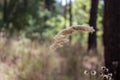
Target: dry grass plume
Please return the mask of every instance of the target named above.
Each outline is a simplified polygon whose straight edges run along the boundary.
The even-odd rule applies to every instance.
[[[54,41],[55,39],[54,43],[49,47],[52,49],[56,49],[63,46],[63,44],[69,42],[69,36],[72,35],[73,32],[78,31],[91,32],[91,33],[95,31],[93,28],[93,27],[88,26],[84,25],[77,25],[75,26],[71,26],[68,28],[64,29],[61,31],[56,35],[55,34]]]

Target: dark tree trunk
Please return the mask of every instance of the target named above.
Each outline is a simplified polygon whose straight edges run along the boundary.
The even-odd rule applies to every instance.
[[[67,0],[65,0],[64,12],[64,16],[65,22],[64,26],[66,27],[66,23],[67,15]],[[62,1],[61,0],[61,2],[62,2]]]
[[[91,5],[90,16],[89,25],[91,26],[96,30],[96,26],[97,16],[98,4],[98,0],[91,0]],[[92,50],[96,50],[97,46],[96,33],[96,31],[93,33],[89,33],[88,42],[88,51]]]
[[[70,75],[71,80],[78,80],[78,64],[77,63],[78,59],[78,55],[79,54],[75,53],[70,52],[72,53],[67,56],[69,56],[67,62],[68,60],[68,70],[67,68],[68,72],[67,70],[69,77]],[[73,18],[72,13],[72,2],[73,1],[69,0],[70,4],[69,2],[69,26],[72,26],[72,16]],[[71,40],[71,35],[69,39]]]
[[[3,20],[2,27],[4,27],[7,22],[7,0],[4,0],[3,9]]]
[[[104,54],[105,58],[105,64],[108,69],[109,67],[110,72],[112,72],[114,76],[114,80],[120,80],[120,0],[104,0],[105,4],[104,9],[104,36],[103,34],[104,42],[104,46],[105,46],[104,50],[105,56]]]
[[[71,0],[70,0],[69,7],[69,20],[70,24],[69,24],[71,27],[72,23],[72,4]]]
[[[69,2],[69,26],[72,26],[72,2],[73,1],[69,0],[70,4]],[[72,37],[71,36],[70,37],[69,36],[70,42]]]

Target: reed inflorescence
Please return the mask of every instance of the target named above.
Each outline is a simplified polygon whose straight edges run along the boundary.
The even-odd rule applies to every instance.
[[[94,28],[89,26],[83,25],[77,25],[75,26],[71,26],[68,28],[64,29],[61,31],[56,35],[55,34],[54,41],[55,39],[54,43],[49,47],[52,49],[56,49],[63,46],[63,44],[69,42],[69,36],[72,35],[73,32],[78,31],[91,32],[92,33],[96,30],[92,29]]]

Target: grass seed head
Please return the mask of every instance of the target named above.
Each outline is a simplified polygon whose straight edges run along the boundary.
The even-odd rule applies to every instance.
[[[69,42],[69,38],[67,38],[71,35],[73,35],[71,34],[75,31],[81,31],[92,32],[96,31],[93,29],[93,27],[82,25],[78,25],[76,26],[72,26],[68,28],[64,29],[61,31],[56,35],[55,36],[54,38],[55,42],[49,47],[52,49],[56,49],[63,46],[63,44]]]

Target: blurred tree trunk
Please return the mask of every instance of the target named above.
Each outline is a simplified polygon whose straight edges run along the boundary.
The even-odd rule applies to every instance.
[[[120,0],[104,0],[105,4],[104,9],[104,36],[103,34],[104,42],[104,47],[105,45],[104,51],[105,55],[104,56],[105,60],[105,64],[106,66],[109,70],[109,71],[113,73],[114,79],[115,80],[120,80]]]
[[[69,0],[70,4],[69,2],[69,26],[72,26],[72,2],[73,1]],[[72,36],[69,37],[69,38],[71,42]]]
[[[73,52],[70,52],[72,53],[68,55],[68,61],[67,59],[68,62],[67,73],[69,77],[70,78],[72,79],[70,80],[79,80],[78,77],[78,63],[77,65],[78,59],[78,54]],[[72,10],[72,2],[73,1],[69,0],[69,26],[72,26],[72,17],[73,19]],[[71,35],[69,39],[71,40],[72,36],[71,38]]]
[[[91,0],[91,5],[90,16],[89,25],[91,26],[96,30],[97,14],[98,6],[98,0]],[[88,42],[88,52],[91,51],[91,50],[96,52],[97,50],[97,44],[96,35],[96,31],[92,33],[89,33]]]
[[[4,0],[3,7],[3,20],[2,27],[5,26],[6,26],[7,22],[7,0]]]
[[[70,24],[68,25],[72,26],[72,1],[70,0],[69,7],[69,20]]]
[[[65,22],[64,26],[66,27],[66,22],[67,18],[66,14],[67,16],[67,0],[65,0],[64,12],[64,16]],[[62,2],[62,1],[61,0],[61,2]]]

